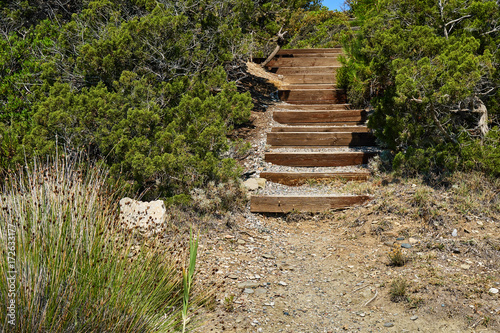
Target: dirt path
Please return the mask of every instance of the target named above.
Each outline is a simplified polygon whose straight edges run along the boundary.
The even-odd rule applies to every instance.
[[[390,282],[397,276],[405,277],[413,287],[424,282],[420,276],[421,272],[415,272],[415,264],[393,267],[388,265],[387,255],[389,247],[373,237],[339,222],[316,222],[310,219],[299,223],[287,222],[280,218],[255,218],[247,220],[245,227],[237,233],[227,234],[211,240],[201,249],[200,258],[224,284],[215,296],[222,306],[215,312],[207,315],[207,321],[200,327],[200,332],[426,332],[474,332],[474,322],[468,322],[461,312],[455,299],[450,299],[449,294],[433,295],[432,299],[414,308],[406,302],[396,304],[390,300]],[[476,331],[495,332],[495,328],[480,326]]]

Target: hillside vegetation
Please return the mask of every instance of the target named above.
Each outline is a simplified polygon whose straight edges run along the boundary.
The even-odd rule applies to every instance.
[[[111,177],[126,180],[132,191],[145,193],[147,197],[171,198],[175,201],[185,202],[191,189],[205,186],[210,182],[227,182],[240,176],[234,158],[239,150],[226,138],[232,129],[248,122],[252,103],[250,95],[237,87],[240,79],[245,76],[244,64],[250,57],[266,57],[275,46],[274,36],[281,29],[288,30],[287,39],[297,46],[330,45],[346,15],[322,9],[318,1],[183,0],[179,1],[135,0],[127,1],[109,0],[0,2],[0,174],[35,156],[53,155],[56,147],[70,155],[83,153],[92,161],[100,161],[111,168]],[[316,23],[322,21],[318,40],[307,40]]]
[[[339,75],[340,82],[348,89],[351,102],[363,106],[370,106],[374,110],[368,125],[374,130],[382,145],[391,150],[392,156],[385,159],[398,169],[412,173],[444,173],[455,170],[479,170],[496,176],[500,175],[500,106],[499,73],[500,51],[500,10],[498,1],[443,0],[438,1],[420,0],[416,1],[400,0],[359,0],[348,1],[361,29],[357,32],[345,35],[344,45],[349,57]]]

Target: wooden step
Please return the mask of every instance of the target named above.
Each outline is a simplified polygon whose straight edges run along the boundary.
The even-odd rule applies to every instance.
[[[367,112],[363,110],[339,110],[331,111],[327,110],[323,111],[277,111],[273,112],[273,119],[278,122],[284,124],[305,124],[310,123],[319,124],[321,123],[330,124],[338,122],[351,122],[360,123],[366,121],[367,116]]]
[[[307,111],[312,110],[322,110],[326,111],[341,110],[349,110],[353,109],[350,104],[294,104],[290,104],[282,103],[278,105],[277,104],[277,108],[284,110],[296,111],[301,110]]]
[[[283,81],[288,84],[334,84],[337,82],[336,75],[328,74],[292,74],[284,76]]]
[[[275,67],[269,68],[269,71],[281,75],[291,75],[289,74],[295,75],[324,74],[329,75],[336,76],[336,70],[341,66],[315,66],[313,67]]]
[[[377,153],[371,152],[267,152],[265,155],[265,162],[272,163],[278,165],[308,167],[331,167],[367,164],[369,159],[377,155]]]
[[[274,58],[267,66],[268,68],[281,67],[314,67],[337,66],[342,66],[338,58],[333,56],[331,57],[314,57],[308,56],[310,57],[284,57]]]
[[[369,128],[365,126],[299,126],[285,126],[281,127],[273,127],[270,132],[370,132]]]
[[[277,54],[274,59],[283,58],[302,58],[315,57],[313,58],[322,57],[335,57],[344,56],[346,55],[342,52],[330,52],[326,53],[297,53]]]
[[[372,133],[362,132],[358,133],[354,132],[324,132],[320,133],[310,132],[272,132],[267,134],[267,144],[277,147],[287,147],[310,146],[321,147],[344,146],[354,147],[355,146],[370,146],[375,144],[375,138]]]
[[[311,104],[328,104],[337,103],[341,104],[346,103],[347,100],[346,95],[344,90],[340,89],[311,89],[289,90],[282,90],[278,90],[278,95],[281,101],[284,101],[290,104],[306,104],[303,102],[307,102]]]
[[[320,84],[314,83],[316,84],[286,84],[284,85],[279,89],[284,90],[314,90],[333,89],[337,89],[337,86],[334,84]]]
[[[305,173],[295,172],[261,172],[260,177],[272,182],[290,186],[299,186],[305,184],[308,180],[327,181],[335,180],[352,181],[365,181],[369,179],[370,173],[368,172],[361,171],[357,172],[310,172]]]
[[[275,195],[256,195],[251,197],[251,203],[250,208],[252,212],[269,213],[288,213],[293,211],[304,212],[324,212],[333,209],[339,209],[362,204],[372,199],[372,197],[364,195],[360,196],[321,195],[316,196],[308,195],[289,196]]]
[[[278,56],[289,55],[294,55],[303,54],[307,55],[312,54],[336,53],[343,53],[343,49],[339,47],[340,48],[322,48],[300,49],[280,49],[277,54]]]

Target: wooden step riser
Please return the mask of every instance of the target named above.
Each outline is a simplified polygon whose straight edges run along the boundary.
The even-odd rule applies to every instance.
[[[281,67],[303,67],[326,66],[341,66],[340,60],[336,57],[314,57],[316,58],[310,57],[279,57],[281,58],[276,58],[271,61],[267,66],[268,68]]]
[[[299,74],[297,75],[287,75],[283,77],[283,82],[287,84],[336,84],[337,80],[336,79],[336,75],[332,75],[314,74],[311,75],[307,74]]]
[[[326,105],[310,104],[304,105],[306,104],[285,104],[283,103],[276,106],[278,108],[282,110],[296,111],[301,110],[308,111],[312,110],[323,111],[348,110],[351,110],[351,106],[348,104],[336,104]]]
[[[288,55],[292,55],[307,54],[305,55],[314,54],[326,54],[333,53],[337,54],[339,53],[343,53],[343,49],[341,48],[312,48],[310,49],[283,49],[279,50],[277,54],[279,56]]]
[[[324,212],[333,209],[340,209],[362,204],[372,199],[370,196],[318,196],[314,197],[306,196],[252,196],[250,208],[252,212],[269,213],[288,213],[293,211],[308,212]]]
[[[269,71],[281,75],[298,75],[319,74],[336,76],[336,70],[341,67],[336,66],[331,67],[275,67],[269,68]]]
[[[322,147],[345,146],[351,147],[358,146],[370,146],[375,144],[375,139],[372,133],[349,133],[343,132],[345,133],[267,133],[267,144],[277,147],[292,147],[309,146]]]
[[[314,104],[331,103],[337,103],[342,104],[347,102],[347,98],[345,92],[340,89],[324,89],[322,90],[279,90],[278,95],[281,101],[297,104],[304,104],[307,100],[308,104],[310,103]]]
[[[329,53],[313,53],[303,54],[305,53],[299,54],[301,53],[293,54],[280,54],[276,55],[274,59],[289,58],[309,58],[307,57],[316,58],[322,57],[333,58],[337,58],[340,56],[345,56],[345,54],[340,52],[331,52]]]
[[[332,181],[336,180],[345,181],[365,181],[369,179],[370,174],[367,172],[336,173],[298,173],[276,172],[277,173],[269,172],[263,172],[260,174],[260,178],[264,178],[268,181],[285,185],[292,186],[300,186],[312,180],[321,181]]]
[[[297,133],[298,132],[348,132],[365,133],[371,131],[365,126],[342,126],[330,127],[322,126],[318,127],[312,126],[308,126],[300,127],[293,126],[289,127],[273,127],[270,131],[274,133],[293,132]]]
[[[330,167],[347,166],[367,164],[369,159],[375,156],[376,153],[348,152],[344,153],[306,153],[270,152],[265,154],[265,162],[272,163],[278,165],[304,167]]]
[[[281,86],[281,90],[314,90],[333,89],[338,89],[336,85],[334,84],[288,84]]]
[[[353,122],[360,123],[366,121],[367,113],[364,111],[359,111],[353,110],[355,111],[279,111],[273,112],[273,119],[279,123],[286,124],[301,124],[308,123],[315,124],[322,123]]]

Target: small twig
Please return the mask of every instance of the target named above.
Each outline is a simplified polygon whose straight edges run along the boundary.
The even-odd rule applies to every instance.
[[[352,291],[353,293],[369,286],[369,284],[367,284],[365,285],[360,287]]]
[[[375,300],[378,295],[378,291],[376,288],[376,293],[371,299],[367,301],[364,305],[365,306],[369,305],[371,302]]]

